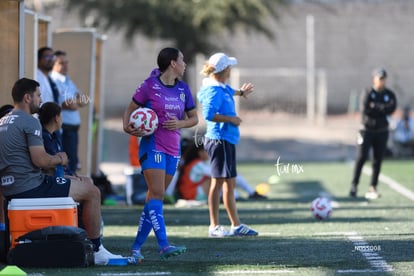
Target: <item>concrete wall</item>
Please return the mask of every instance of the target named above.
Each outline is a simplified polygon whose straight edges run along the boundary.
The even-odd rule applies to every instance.
[[[295,68],[306,68],[306,16],[311,13],[315,19],[315,59],[316,67],[325,69],[327,74],[328,92],[328,112],[333,113],[341,113],[347,111],[352,93],[358,93],[365,87],[370,85],[370,73],[374,67],[383,66],[389,71],[389,87],[396,91],[402,103],[414,103],[414,97],[411,90],[414,85],[413,52],[412,47],[413,43],[412,28],[414,24],[414,1],[406,0],[371,0],[321,1],[293,1],[291,5],[280,11],[280,17],[278,21],[270,23],[275,31],[276,40],[271,41],[261,35],[240,33],[225,40],[217,36],[225,51],[239,59],[239,68],[258,68],[259,72],[280,67]],[[156,65],[156,57],[160,49],[171,44],[158,40],[148,40],[141,36],[135,38],[132,45],[126,45],[121,31],[114,30],[107,33],[108,38],[104,46],[105,78],[104,82],[106,110],[106,117],[119,117],[129,101],[136,87]],[[306,89],[306,82],[303,77],[288,78],[249,76],[242,76],[241,81],[253,81],[256,86],[256,95],[250,99],[248,106],[242,102],[241,107],[247,109],[290,110],[304,113]],[[60,9],[54,9],[46,12],[53,17],[52,28],[77,27],[83,23]],[[196,81],[197,75],[201,68],[189,67],[186,74],[193,92],[197,92]],[[77,65],[71,64],[71,70],[76,70]]]

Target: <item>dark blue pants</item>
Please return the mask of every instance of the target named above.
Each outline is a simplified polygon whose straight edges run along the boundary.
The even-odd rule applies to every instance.
[[[378,179],[381,167],[382,162],[386,149],[388,137],[388,131],[361,131],[362,143],[358,146],[358,150],[357,157],[354,169],[354,176],[352,181],[352,185],[357,186],[359,181],[363,165],[368,158],[370,150],[372,147],[373,158],[372,163],[372,167],[371,186],[376,187],[378,183]]]
[[[78,134],[79,126],[66,125],[62,125],[62,144],[63,150],[67,155],[69,160],[66,173],[70,175],[72,175],[76,174],[76,172],[78,164],[78,140],[79,142]]]

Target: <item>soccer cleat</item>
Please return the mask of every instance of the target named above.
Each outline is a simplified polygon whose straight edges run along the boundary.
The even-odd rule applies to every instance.
[[[172,256],[177,256],[181,254],[186,252],[186,247],[184,246],[177,246],[169,245],[160,250],[160,258],[164,260],[167,259]]]
[[[219,238],[226,237],[230,235],[229,231],[222,226],[220,225],[215,226],[217,227],[209,227],[209,237],[215,237]]]
[[[380,195],[377,191],[370,191],[366,193],[365,196],[366,199],[377,199],[381,196]]]
[[[257,236],[258,234],[258,232],[247,226],[243,224],[242,224],[237,227],[231,227],[230,234],[232,236]]]
[[[381,195],[377,192],[376,187],[372,186],[370,186],[369,191],[365,194],[365,198],[368,199],[378,199],[380,196]]]
[[[267,199],[267,197],[258,193],[259,192],[254,192],[253,194],[249,195],[249,199],[254,200],[263,200]]]
[[[95,264],[98,265],[107,265],[110,259],[115,259],[124,258],[120,255],[116,255],[111,253],[106,249],[105,249],[103,245],[100,245],[99,249],[98,251],[94,253]]]
[[[144,259],[144,257],[141,253],[140,250],[133,250],[131,251],[131,255],[132,256],[128,257],[128,263],[130,264],[137,265],[141,264]]]

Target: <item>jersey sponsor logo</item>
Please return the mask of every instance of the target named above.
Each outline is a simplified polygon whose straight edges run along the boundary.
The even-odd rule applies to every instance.
[[[179,104],[165,104],[165,109],[168,110],[181,110],[181,108]]]
[[[160,90],[163,88],[158,84],[154,84],[152,87],[152,89],[156,90]]]
[[[1,185],[3,186],[7,186],[13,184],[15,182],[14,177],[15,176],[9,175],[5,175],[7,176],[2,176],[1,181]]]
[[[165,101],[178,101],[178,97],[165,97]]]
[[[43,135],[41,134],[41,130],[35,130],[34,135],[41,137],[39,136]]]
[[[67,182],[67,180],[65,178],[61,177],[56,177],[56,183],[61,185],[62,184],[66,184]]]
[[[161,163],[162,161],[162,154],[160,153],[155,153],[154,158],[155,163]]]

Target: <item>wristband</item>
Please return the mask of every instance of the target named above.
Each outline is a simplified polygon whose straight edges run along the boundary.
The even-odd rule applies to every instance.
[[[244,91],[242,89],[238,90],[240,91],[240,96],[243,96],[244,95]]]

